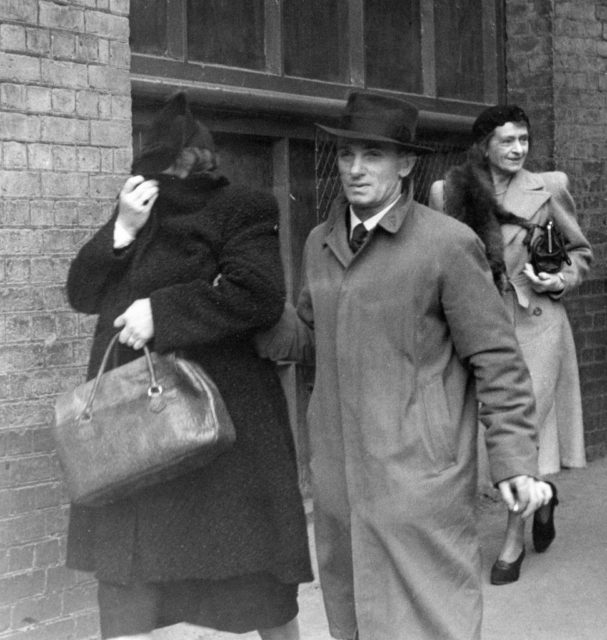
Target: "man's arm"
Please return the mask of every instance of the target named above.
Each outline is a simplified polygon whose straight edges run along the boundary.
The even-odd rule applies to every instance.
[[[446,262],[441,285],[441,301],[458,355],[471,369],[475,378],[477,396],[480,406],[480,419],[487,428],[486,439],[492,478],[499,487],[503,498],[510,509],[521,513],[525,518],[548,499],[546,486],[534,479],[537,474],[537,435],[535,425],[535,402],[530,378],[504,304],[493,282],[482,245],[477,238],[466,230],[462,236],[456,238],[444,258]]]
[[[277,324],[267,331],[257,333],[255,337],[255,343],[258,354],[262,357],[277,361],[290,361],[313,365],[315,360],[314,316],[311,296],[307,278],[306,259],[307,249],[305,249],[302,267],[303,281],[296,310],[291,303],[286,303],[281,317]]]
[[[267,331],[256,334],[255,339],[256,350],[260,356],[276,361],[292,361],[307,364],[314,364],[314,335],[312,327],[306,323],[295,308],[290,303],[286,303],[282,316],[276,325]]]

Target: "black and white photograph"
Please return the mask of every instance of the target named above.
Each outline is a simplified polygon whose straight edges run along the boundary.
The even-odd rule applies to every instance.
[[[607,0],[0,0],[0,640],[607,640]]]

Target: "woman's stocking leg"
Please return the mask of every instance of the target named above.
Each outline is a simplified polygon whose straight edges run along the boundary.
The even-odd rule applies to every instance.
[[[509,511],[506,530],[501,550],[499,554],[499,559],[511,563],[518,559],[523,549],[524,543],[524,531],[525,523],[521,516]]]

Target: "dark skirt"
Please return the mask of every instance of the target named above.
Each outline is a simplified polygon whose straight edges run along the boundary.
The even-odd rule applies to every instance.
[[[298,615],[297,595],[298,584],[283,584],[266,572],[222,580],[190,580],[156,583],[135,582],[127,585],[99,582],[98,597],[102,638],[148,633],[155,629],[184,622],[233,633],[243,633],[282,626]]]

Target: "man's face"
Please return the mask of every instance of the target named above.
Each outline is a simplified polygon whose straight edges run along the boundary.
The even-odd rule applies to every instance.
[[[410,173],[415,163],[416,157],[412,154],[404,152],[396,145],[372,141],[357,141],[342,139],[338,143],[338,167],[342,185],[346,197],[361,220],[367,219],[380,211],[400,195],[402,179]]]
[[[487,158],[490,164],[492,170],[505,175],[513,175],[523,167],[529,150],[529,135],[527,126],[520,124],[508,122],[501,126],[496,127],[487,145]]]

